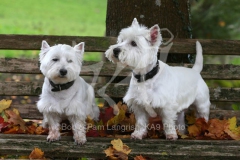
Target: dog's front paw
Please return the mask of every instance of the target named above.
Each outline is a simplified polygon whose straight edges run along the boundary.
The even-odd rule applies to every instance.
[[[79,135],[74,135],[74,139],[76,144],[79,145],[84,145],[82,144],[86,143],[87,139],[86,140],[86,136],[84,133],[83,135],[77,134]]]
[[[50,131],[48,136],[47,139],[48,142],[56,141],[60,139],[60,135],[59,131],[55,131],[57,130],[53,131]]]
[[[177,134],[166,134],[166,139],[169,140],[177,140],[178,138]]]
[[[147,131],[135,131],[131,134],[131,138],[134,139],[140,139],[140,140],[146,137],[147,135]]]

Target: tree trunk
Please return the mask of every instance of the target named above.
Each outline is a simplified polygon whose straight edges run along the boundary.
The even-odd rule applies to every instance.
[[[189,4],[189,0],[108,0],[107,8],[106,25],[106,36],[112,36],[117,37],[122,28],[130,26],[134,18],[137,18],[138,22],[148,27],[149,28],[157,23],[161,29],[166,28],[174,35],[174,38],[191,38],[190,8]],[[182,62],[187,62],[187,63],[191,62],[188,55],[184,55],[168,54],[167,63]],[[165,31],[163,31],[162,34],[163,38],[170,38],[172,35]],[[118,77],[112,82],[118,82],[123,79]],[[114,99],[115,103],[122,99]]]
[[[137,18],[139,23],[149,27],[153,26],[154,24],[158,24],[161,29],[166,28],[174,35],[174,38],[191,38],[192,34],[191,34],[190,11],[189,0],[108,0],[107,10],[106,25],[106,36],[118,36],[121,29],[130,26],[132,22],[133,18]],[[191,62],[188,55],[173,55],[169,54],[167,62]],[[169,38],[170,36],[169,32],[163,31],[162,34],[163,38]]]

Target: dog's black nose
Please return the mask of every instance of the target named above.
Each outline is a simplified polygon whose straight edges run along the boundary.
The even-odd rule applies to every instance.
[[[119,48],[115,48],[113,49],[114,57],[118,58],[119,54],[121,51],[121,49]]]
[[[60,74],[61,76],[65,76],[67,74],[67,70],[65,69],[60,69]]]

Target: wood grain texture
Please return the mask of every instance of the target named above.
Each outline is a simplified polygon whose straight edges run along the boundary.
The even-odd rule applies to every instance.
[[[39,69],[39,63],[37,59],[5,58],[0,58],[0,73],[4,73],[33,74],[41,74],[40,70]],[[201,73],[202,77],[205,79],[226,80],[240,80],[240,65],[236,65],[226,64],[222,65],[218,64],[205,64]],[[105,76],[109,77],[113,76],[116,70],[116,65],[110,62],[106,62],[102,61],[98,62],[90,61],[83,61],[83,66],[81,70],[81,76],[91,76],[98,75],[101,77]],[[125,77],[131,75],[131,70],[128,66],[122,69],[122,71],[116,76]],[[192,64],[187,64],[171,63],[170,66],[181,66],[185,67],[192,68]]]
[[[11,95],[18,96],[36,96],[40,95],[42,86],[42,82],[0,82],[0,95],[3,96],[13,96]],[[103,98],[107,97],[111,97],[122,98],[126,93],[128,88],[128,84],[99,84],[99,83],[94,85],[95,95],[97,97]],[[240,88],[210,88],[210,98],[212,101],[233,102],[239,102],[240,100]]]
[[[223,160],[227,159],[230,160],[234,159],[238,159],[240,155],[239,149],[240,141],[236,141],[224,140],[221,141],[217,140],[184,140],[168,141],[164,139],[146,139],[140,140],[122,139],[123,143],[129,146],[132,150],[129,156],[132,157],[139,155],[147,156],[153,159],[171,159],[175,160],[184,159],[206,159],[211,160],[216,159]],[[46,141],[46,136],[38,135],[15,135],[0,134],[0,156],[5,154],[10,155],[14,154],[23,155],[29,155],[34,148],[37,147],[44,151],[45,158],[57,159],[58,158],[84,157],[91,158],[106,159],[105,155],[104,150],[111,146],[110,142],[115,138],[95,138],[87,137],[87,143],[82,146],[76,146],[73,142],[72,137],[66,136],[61,138],[61,140],[50,143]]]
[[[15,108],[19,110],[21,117],[25,119],[43,119],[42,113],[39,112],[35,104],[19,104],[15,105],[11,105],[10,108],[11,109]],[[231,118],[235,116],[237,117],[238,125],[240,122],[240,111],[228,110],[224,110],[220,108],[221,109],[211,109],[210,114],[210,120],[211,118],[226,119]]]
[[[67,44],[72,46],[77,44],[81,42],[85,42],[85,51],[93,52],[104,51],[112,44],[116,42],[116,38],[111,37],[105,38],[107,37],[89,37],[69,36],[62,36],[42,35],[2,35],[4,34],[0,35],[0,49],[24,50],[40,50],[41,46],[42,40],[46,40],[51,46],[57,44]]]
[[[67,44],[72,45],[76,43],[83,42],[86,44],[85,51],[88,52],[105,52],[109,47],[111,45],[116,43],[116,37],[90,37],[68,36],[62,36],[40,35],[6,35],[2,34],[0,37],[0,49],[15,50],[40,50],[42,40],[46,40],[50,45],[61,44]],[[240,55],[240,40],[227,40],[205,39],[198,39],[202,45],[203,49],[203,55]],[[177,39],[177,38],[172,41],[173,45],[168,53],[185,54],[196,54],[196,46],[195,46],[197,39]],[[160,50],[164,48],[166,46],[161,46]],[[164,39],[167,40],[169,39]]]

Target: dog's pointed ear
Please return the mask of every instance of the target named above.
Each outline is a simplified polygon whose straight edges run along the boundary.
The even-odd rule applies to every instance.
[[[49,44],[44,40],[42,42],[41,50],[44,51],[51,49],[50,48]]]
[[[139,24],[136,18],[134,18],[132,22],[132,25],[130,26],[139,26]]]
[[[84,53],[84,49],[85,43],[83,42],[80,43],[74,46],[74,49],[78,51],[82,54]]]
[[[74,46],[74,48],[77,52],[77,56],[78,58],[77,59],[80,65],[82,62],[84,52],[84,48],[85,44],[86,43],[82,42]]]
[[[42,61],[42,60],[46,54],[50,49],[50,47],[48,43],[44,40],[42,42],[41,50],[39,56],[39,60]]]
[[[161,42],[162,38],[160,33],[160,29],[158,25],[157,24],[153,26],[150,28],[150,41],[153,46],[154,44],[155,46],[156,42]]]

